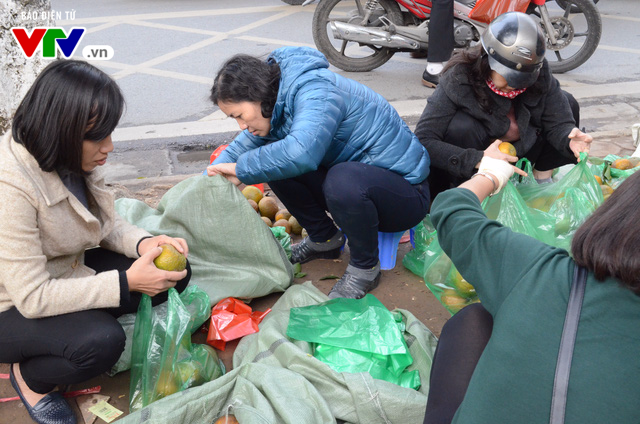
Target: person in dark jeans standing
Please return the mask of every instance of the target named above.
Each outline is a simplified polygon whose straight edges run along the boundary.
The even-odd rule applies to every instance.
[[[453,12],[454,8],[454,0],[432,0],[432,5],[428,27],[429,40],[427,54],[427,64],[422,76],[422,84],[428,87],[434,88],[438,85],[440,75],[447,62],[450,58],[454,48],[454,34],[453,30],[454,20]]]
[[[393,108],[384,98],[367,87],[328,70],[329,63],[321,53],[314,49],[285,47],[274,51],[266,61],[246,55],[237,55],[224,64],[214,80],[211,99],[227,115],[237,120],[243,131],[207,169],[208,175],[222,175],[236,184],[251,184],[267,182],[275,194],[308,232],[309,237],[292,247],[292,263],[303,263],[316,259],[338,258],[347,237],[351,256],[346,272],[329,293],[329,297],[360,298],[378,285],[381,273],[378,257],[378,232],[396,232],[410,229],[423,219],[429,207],[427,176],[429,172],[429,155]]]
[[[124,349],[125,333],[115,317],[137,310],[142,294],[153,296],[153,304],[164,302],[171,286],[182,292],[190,280],[190,267],[180,272],[163,271],[155,267],[153,260],[161,253],[160,244],[170,244],[187,256],[188,247],[184,239],[151,234],[128,223],[115,212],[113,195],[105,188],[104,178],[98,171],[114,148],[111,135],[123,111],[124,101],[117,84],[107,75],[88,63],[74,60],[54,61],[42,71],[19,105],[12,122],[12,126],[0,143],[0,314],[0,362],[10,364],[10,381],[34,422],[45,424],[76,424],[76,418],[73,411],[56,387],[86,381],[108,371],[118,360]]]

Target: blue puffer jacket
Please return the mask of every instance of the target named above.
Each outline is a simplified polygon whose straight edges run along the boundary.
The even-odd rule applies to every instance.
[[[268,60],[275,60],[280,66],[281,74],[279,90],[271,121],[271,131],[268,137],[256,137],[245,129],[213,163],[236,163],[236,174],[243,183],[250,184],[290,178],[316,170],[320,166],[328,168],[341,162],[356,161],[388,169],[401,175],[412,184],[420,183],[428,176],[430,161],[428,153],[391,105],[380,95],[363,85],[328,70],[329,63],[321,53],[314,49],[301,47],[285,47],[273,51]]]

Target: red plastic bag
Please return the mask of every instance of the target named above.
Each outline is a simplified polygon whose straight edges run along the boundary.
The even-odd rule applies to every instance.
[[[221,145],[213,151],[210,157],[210,164],[216,159],[217,159],[220,154],[229,146],[228,144],[225,144]]]
[[[230,145],[226,144],[223,144],[225,145],[221,145],[213,151],[210,157],[210,165],[216,159],[217,159],[222,152],[223,151]],[[253,184],[253,186],[257,187],[263,194],[264,192],[264,187],[263,183],[258,183],[260,184]]]
[[[259,331],[258,325],[271,310],[270,308],[263,312],[253,311],[251,307],[237,299],[230,297],[222,300],[215,306],[213,307],[212,311],[207,339],[207,343],[217,349],[224,351],[227,342]]]
[[[478,0],[476,4],[469,14],[470,18],[480,22],[489,23],[498,16],[504,13],[512,11],[525,12],[530,4],[531,0]]]

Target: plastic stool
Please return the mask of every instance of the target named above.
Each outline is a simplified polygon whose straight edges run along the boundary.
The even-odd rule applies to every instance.
[[[406,231],[392,233],[386,232],[378,232],[378,243],[380,267],[383,270],[389,270],[394,268],[396,264],[397,252],[400,240]],[[415,247],[415,242],[414,238],[415,228],[410,228],[410,241],[413,247]]]

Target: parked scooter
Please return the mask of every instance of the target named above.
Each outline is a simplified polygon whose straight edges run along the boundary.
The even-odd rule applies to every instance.
[[[428,29],[431,7],[431,0],[319,0],[313,18],[313,35],[316,46],[327,58],[331,64],[343,70],[356,72],[369,71],[386,63],[395,53],[428,49],[429,40]],[[524,3],[525,13],[532,15],[540,24],[547,39],[547,59],[553,72],[560,73],[575,69],[589,59],[599,45],[602,29],[601,18],[593,0],[535,0],[527,1],[519,0],[520,4]],[[472,19],[472,11],[479,0],[455,0],[454,5],[454,39],[456,48],[466,48],[478,42],[489,21]],[[497,10],[502,3],[511,4],[514,0],[483,0],[495,4]],[[318,0],[307,0],[303,5],[312,3]]]

